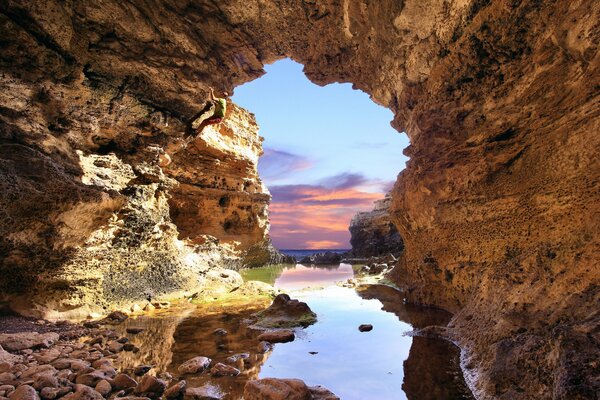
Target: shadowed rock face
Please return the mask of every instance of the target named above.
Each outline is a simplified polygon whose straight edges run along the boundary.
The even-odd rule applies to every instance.
[[[351,221],[349,228],[351,235],[350,241],[352,248],[348,255],[350,257],[361,258],[365,258],[392,254],[396,256],[402,252],[403,246],[403,242],[397,229],[391,219],[389,212],[389,208],[391,205],[391,196],[387,195],[384,199],[376,201],[373,210],[368,212],[360,212],[355,215]]]
[[[89,244],[97,229],[106,230],[112,216],[132,207],[140,222],[146,202],[126,208],[133,195],[103,184],[86,185],[77,149],[86,157],[114,154],[134,171],[142,197],[159,203],[153,221],[121,229],[127,238],[168,225],[168,234],[200,243],[194,224],[188,226],[168,208],[169,179],[186,176],[184,183],[196,187],[203,180],[183,163],[178,172],[144,173],[155,155],[143,150],[152,143],[170,149],[184,136],[190,119],[204,106],[208,85],[227,91],[262,74],[262,64],[287,56],[305,64],[306,75],[315,83],[350,82],[396,114],[392,125],[410,135],[409,161],[392,191],[391,218],[404,240],[405,252],[394,279],[408,290],[408,300],[438,305],[457,313],[452,324],[457,339],[469,355],[468,366],[480,372],[475,390],[497,398],[588,398],[598,391],[598,329],[599,321],[598,218],[599,78],[598,69],[599,5],[593,1],[484,0],[328,1],[228,1],[98,2],[7,1],[0,4],[1,55],[0,136],[2,143],[2,205],[1,234],[2,275],[14,280],[25,293],[55,275],[80,250],[106,246],[108,239]],[[231,204],[251,209],[235,218],[246,231],[231,230],[231,237],[256,237],[255,205],[263,198],[236,193]],[[73,278],[56,282],[61,302],[86,281],[75,263]],[[201,215],[206,207],[190,208],[185,187],[169,203],[182,205],[180,212]],[[201,194],[190,188],[190,196],[214,205],[223,187]],[[173,288],[184,285],[179,264],[164,269],[160,276],[176,271]],[[98,266],[87,270],[96,271],[111,263],[112,249]],[[206,226],[208,236],[221,228],[211,220]],[[135,271],[129,261],[121,271]],[[221,214],[234,215],[228,205]],[[204,254],[223,249],[216,245]]]

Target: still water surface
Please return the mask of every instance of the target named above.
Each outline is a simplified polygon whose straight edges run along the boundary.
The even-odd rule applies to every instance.
[[[226,362],[227,357],[240,353],[251,353],[242,376],[214,378],[207,373],[197,376],[185,376],[189,386],[205,386],[227,399],[241,399],[245,382],[250,379],[269,377],[303,379],[308,385],[324,385],[343,399],[406,399],[415,400],[472,399],[465,385],[459,366],[459,353],[456,347],[442,340],[407,336],[406,332],[432,324],[445,325],[451,316],[443,311],[403,304],[403,295],[392,287],[373,285],[357,289],[337,286],[335,282],[344,281],[354,276],[352,265],[342,264],[327,267],[275,266],[241,272],[246,280],[262,280],[307,303],[318,314],[318,322],[305,329],[297,329],[295,342],[275,345],[273,352],[257,355],[255,335],[240,322],[265,304],[224,309],[208,305],[176,309],[165,315],[153,317],[146,316],[129,319],[124,326],[145,326],[148,330],[130,339],[141,347],[140,353],[123,355],[123,365],[132,367],[144,362],[153,364],[157,373],[168,371],[176,375],[177,366],[193,356],[202,355],[212,358],[214,362]],[[369,332],[358,332],[359,324],[372,324],[374,328]],[[213,333],[219,327],[230,332],[224,337]]]

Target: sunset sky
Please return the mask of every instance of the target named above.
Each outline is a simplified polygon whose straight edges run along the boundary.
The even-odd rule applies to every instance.
[[[278,249],[341,249],[350,247],[348,225],[355,212],[371,209],[373,201],[382,198],[391,187],[407,158],[401,152],[408,144],[408,138],[394,130],[389,124],[393,116],[390,111],[373,103],[365,93],[352,89],[350,84],[333,84],[323,87],[312,84],[303,74],[301,65],[289,60],[283,60],[265,68],[267,75],[236,89],[232,101],[255,113],[264,141],[264,154],[259,163],[259,173],[273,196],[270,208],[271,238]]]

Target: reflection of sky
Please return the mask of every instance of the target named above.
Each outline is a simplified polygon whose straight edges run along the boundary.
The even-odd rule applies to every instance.
[[[285,290],[296,290],[311,287],[315,288],[332,285],[339,281],[344,281],[353,277],[353,273],[352,266],[348,264],[340,264],[337,268],[317,267],[307,267],[299,264],[293,269],[289,269],[283,270],[281,274],[275,281],[275,287]]]
[[[265,68],[267,72],[265,76],[236,89],[233,100],[256,114],[264,141],[265,154],[259,164],[259,172],[274,196],[271,209],[271,234],[274,244],[279,248],[348,248],[349,234],[347,227],[352,216],[357,211],[370,209],[374,200],[383,197],[406,162],[401,150],[408,145],[407,137],[396,132],[389,124],[393,117],[390,111],[373,103],[365,93],[351,89],[351,84],[334,84],[321,88],[309,82],[302,72],[302,66],[290,60],[283,60]]]
[[[401,321],[393,314],[381,311],[382,303],[377,300],[366,300],[359,297],[353,289],[332,286],[322,290],[291,293],[292,297],[308,302],[311,308],[318,316],[318,322],[302,331],[296,341],[277,346],[260,372],[260,377],[297,378],[304,380],[310,385],[323,385],[345,400],[360,399],[407,399],[401,388],[403,379],[403,362],[407,359],[412,342],[411,338],[401,334],[412,329],[409,325]],[[358,332],[358,326],[365,323],[373,324],[374,328],[371,332]],[[308,352],[319,352],[315,356]]]

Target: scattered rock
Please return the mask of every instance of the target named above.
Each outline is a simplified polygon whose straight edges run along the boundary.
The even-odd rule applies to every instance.
[[[39,396],[35,389],[31,386],[27,385],[21,385],[14,391],[8,396],[10,400],[40,400]]]
[[[47,387],[54,388],[58,388],[59,386],[58,378],[51,374],[39,374],[34,380],[33,387],[37,390],[39,391]]]
[[[111,392],[112,391],[112,387],[111,385],[107,380],[103,379],[96,384],[95,389],[98,393],[100,393],[103,397],[107,397]]]
[[[126,374],[122,373],[120,373],[113,379],[112,386],[113,386],[115,390],[121,390],[131,388],[135,388],[138,384],[138,382]]]
[[[181,380],[170,387],[165,391],[164,396],[165,398],[170,399],[181,399],[183,396],[185,392],[187,386],[187,382],[185,380]]]
[[[249,353],[239,353],[241,354],[236,354],[227,358],[226,360],[227,362],[232,364],[236,363],[240,360],[245,360],[249,359],[250,355]]]
[[[58,388],[46,387],[40,391],[40,397],[45,400],[51,400],[55,399],[60,396],[59,395],[62,389]]]
[[[110,322],[117,323],[121,323],[127,319],[128,315],[120,311],[112,311],[105,319],[105,320]]]
[[[0,346],[7,351],[13,352],[26,349],[47,348],[56,343],[59,339],[59,334],[52,332],[45,333],[31,332],[20,332],[22,333],[4,334],[0,334]]]
[[[99,370],[93,370],[93,371],[79,375],[76,379],[75,383],[81,385],[89,386],[90,387],[94,387],[102,380],[106,378],[105,374]]]
[[[178,367],[178,372],[184,374],[192,374],[196,373],[201,372],[208,368],[211,362],[211,359],[206,357],[201,356],[197,356],[187,361]]]
[[[123,350],[124,345],[116,341],[110,341],[108,345],[108,350],[109,350],[114,353],[117,353]]]
[[[130,334],[137,334],[142,332],[146,329],[143,328],[131,327],[127,328],[126,327],[126,332]]]
[[[154,376],[150,375],[144,375],[135,389],[135,393],[144,396],[148,397],[151,399],[156,399],[162,396],[166,388],[166,382]]]
[[[218,363],[212,367],[210,371],[212,375],[217,377],[226,376],[236,376],[240,374],[240,370],[234,367],[222,363]]]
[[[258,340],[273,343],[283,343],[290,342],[295,340],[295,333],[291,330],[283,329],[285,330],[280,330],[265,332],[258,336]]]
[[[374,327],[370,324],[361,324],[358,328],[360,332],[367,332],[372,330],[373,328]]]
[[[103,396],[91,387],[84,385],[75,385],[75,392],[68,394],[61,399],[65,400],[104,400]]]

